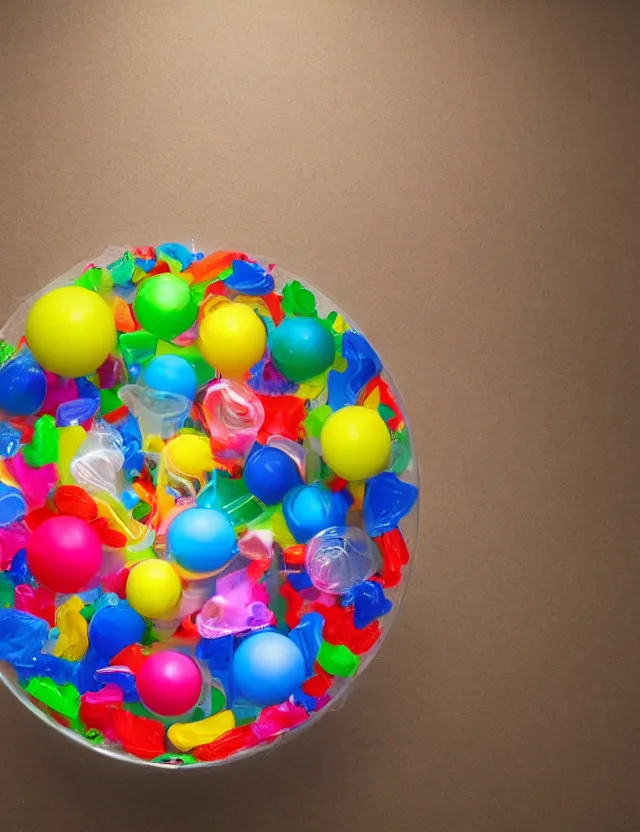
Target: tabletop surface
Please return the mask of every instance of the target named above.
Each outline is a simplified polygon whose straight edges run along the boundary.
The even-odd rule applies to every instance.
[[[387,829],[438,832],[636,830],[640,828],[638,674],[639,297],[639,4],[633,2],[453,0],[184,0],[4,1],[0,4],[2,317],[45,282],[110,244],[144,245],[175,239],[264,253],[312,280],[356,319],[378,347],[404,394],[422,468],[421,537],[407,602],[382,650],[342,709],[268,757],[212,771],[146,772],[72,746],[0,690],[0,826],[13,832],[213,829],[308,832]]]

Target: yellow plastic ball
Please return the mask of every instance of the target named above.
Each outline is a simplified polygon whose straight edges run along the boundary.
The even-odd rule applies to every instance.
[[[232,379],[239,379],[255,364],[262,358],[266,345],[266,329],[258,315],[246,305],[232,302],[227,302],[218,306],[202,320],[199,333],[199,347],[204,359],[224,377]]]
[[[116,331],[113,313],[107,303],[96,293],[78,286],[66,286],[55,289],[39,298],[31,308],[26,321],[25,332],[28,345],[37,362],[46,370],[67,377],[84,376],[94,372],[106,359],[116,345]]]
[[[322,454],[326,463],[337,476],[349,481],[363,480],[382,472],[389,466],[391,451],[391,438],[387,426],[377,411],[360,406],[348,406],[337,411],[330,416],[323,427],[320,438]]]
[[[190,477],[200,477],[206,472],[212,471],[215,466],[209,441],[204,436],[195,434],[182,434],[169,441],[165,449],[170,467],[180,474]]]
[[[155,559],[151,559],[140,562],[131,570],[126,583],[126,594],[127,600],[133,609],[144,617],[156,619],[164,617],[173,612],[180,601],[182,593],[182,583],[172,566],[166,561]]]

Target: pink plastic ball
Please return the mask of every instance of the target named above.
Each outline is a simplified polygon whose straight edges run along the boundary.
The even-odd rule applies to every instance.
[[[179,716],[185,714],[197,705],[202,689],[202,674],[196,663],[189,657],[176,651],[167,650],[156,653],[147,658],[137,675],[136,682],[137,690],[143,705],[153,712],[161,716]]]
[[[48,519],[34,530],[27,545],[27,565],[31,573],[40,584],[56,593],[74,593],[84,589],[99,570],[102,560],[102,546],[99,536],[89,524],[78,518],[70,516],[57,516]]]

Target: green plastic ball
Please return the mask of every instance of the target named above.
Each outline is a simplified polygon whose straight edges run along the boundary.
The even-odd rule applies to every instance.
[[[141,326],[146,330],[161,339],[170,341],[191,328],[197,319],[198,305],[192,297],[189,285],[179,276],[167,273],[158,275],[148,279],[140,286],[134,302],[134,313]]]
[[[272,360],[278,370],[289,380],[295,382],[303,382],[313,378],[323,372],[331,366],[335,358],[335,343],[330,331],[314,317],[287,317],[269,336],[269,346]]]

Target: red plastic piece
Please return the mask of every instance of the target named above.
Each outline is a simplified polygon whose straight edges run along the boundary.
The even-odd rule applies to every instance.
[[[25,516],[24,521],[28,528],[32,531],[40,525],[46,520],[57,515],[46,505],[31,511]]]
[[[96,502],[93,499],[85,490],[78,486],[72,485],[64,485],[57,488],[54,494],[54,504],[60,513],[64,515],[68,515],[77,517],[90,523],[98,517],[98,510]]]
[[[55,595],[50,591],[43,587],[39,587],[35,588],[27,584],[21,584],[15,587],[14,609],[27,612],[46,621],[51,627],[55,627]]]
[[[328,484],[328,486],[332,492],[336,493],[344,489],[349,485],[348,481],[336,476]]]
[[[137,259],[150,260],[156,259],[156,252],[154,247],[150,246],[144,247],[137,247],[132,250],[133,257]]]
[[[134,644],[126,647],[110,660],[110,666],[127,667],[135,674],[138,673],[146,659],[146,656],[140,644]]]
[[[185,271],[193,276],[195,283],[211,280],[230,267],[233,261],[239,259],[246,260],[247,256],[241,253],[237,252],[218,251],[211,254],[198,261],[194,261]]]
[[[403,536],[400,530],[396,528],[373,539],[381,552],[383,564],[380,576],[380,581],[385,588],[390,588],[399,584],[402,576],[402,567],[409,563],[409,552]]]
[[[262,297],[262,299],[268,307],[269,311],[275,325],[279,325],[285,317],[281,307],[282,297],[275,292],[272,292]]]
[[[129,414],[129,410],[124,404],[107,414],[103,414],[102,417],[104,420],[110,424],[114,424],[121,420],[126,418]]]
[[[195,621],[196,613],[184,617],[173,637],[188,641],[198,642],[200,636]]]
[[[306,548],[306,544],[294,544],[283,551],[283,557],[284,561],[287,566],[299,566],[304,565],[305,560]]]
[[[300,595],[296,592],[287,580],[281,586],[279,591],[281,595],[285,600],[287,605],[287,611],[285,615],[285,621],[288,627],[292,630],[298,624],[303,610],[304,602]]]
[[[360,397],[360,401],[364,401],[376,387],[379,388],[380,402],[388,407],[394,412],[395,416],[387,422],[389,428],[393,431],[397,430],[404,420],[400,409],[393,396],[388,384],[378,375],[370,381],[365,387],[363,392]]]
[[[130,569],[126,567],[113,574],[105,577],[102,582],[103,584],[103,589],[107,592],[112,592],[118,595],[119,598],[126,599],[126,585],[130,570]]]
[[[107,736],[111,732],[113,714],[122,709],[123,701],[123,692],[121,688],[113,684],[109,684],[97,692],[87,692],[81,696],[80,701],[79,718],[87,729],[96,729]]]
[[[253,731],[251,725],[246,725],[232,729],[213,742],[197,747],[190,752],[199,761],[212,761],[224,759],[240,751],[253,747],[258,744],[258,740]]]
[[[329,607],[313,601],[308,607],[312,610],[318,612],[324,617],[323,637],[328,643],[336,645],[344,644],[356,655],[361,655],[369,650],[379,639],[382,631],[378,621],[374,621],[362,629],[357,629],[354,623],[353,610],[344,608],[338,605]]]
[[[152,270],[148,272],[148,276],[153,276],[165,273],[170,273],[170,267],[168,263],[164,261],[159,261],[155,267]]]
[[[314,675],[304,682],[301,687],[302,691],[307,695],[319,698],[326,694],[332,684],[334,677],[326,672],[317,662],[314,666]]]
[[[98,517],[91,523],[92,527],[96,532],[100,538],[101,542],[106,546],[117,549],[124,548],[127,544],[128,540],[127,536],[123,533],[110,527],[105,517]]]
[[[126,751],[143,759],[152,759],[165,753],[165,726],[159,721],[135,715],[125,710],[114,710],[111,714],[111,720],[116,736]]]
[[[258,436],[258,442],[265,444],[269,436],[276,435],[295,440],[302,435],[302,422],[307,417],[304,400],[294,396],[266,396],[257,394],[263,406],[265,415],[264,421]]]

